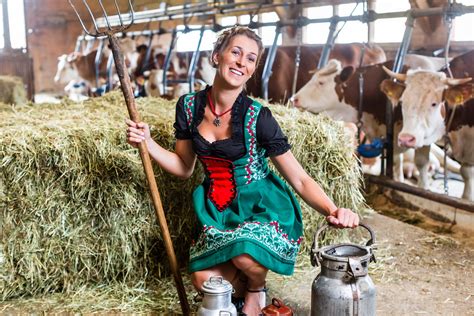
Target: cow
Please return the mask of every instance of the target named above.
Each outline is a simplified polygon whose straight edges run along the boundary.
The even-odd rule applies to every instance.
[[[280,46],[277,49],[272,69],[272,74],[269,80],[268,91],[268,97],[271,102],[285,104],[291,96],[295,69],[296,46]],[[330,58],[337,59],[345,66],[349,66],[358,67],[362,56],[362,65],[367,65],[384,62],[386,58],[384,51],[379,46],[365,46],[362,44],[335,44],[330,53]],[[317,46],[301,45],[300,63],[297,77],[296,90],[300,89],[311,79],[312,75],[308,71],[316,68],[321,55],[322,47]],[[262,76],[265,61],[267,57],[268,51],[266,50],[263,55],[260,63],[251,79],[247,83],[247,93],[256,97],[263,97],[262,92]]]
[[[189,83],[171,83],[167,85],[166,91],[163,90],[163,73],[164,55],[160,56],[155,56],[155,69],[153,69],[147,74],[145,84],[145,91],[147,96],[160,96],[166,98],[175,98],[187,93],[189,93]],[[205,53],[200,58],[197,64],[196,70],[194,90],[198,91],[202,89],[207,85],[211,85],[214,79],[216,70],[211,65],[208,57]],[[176,53],[171,56],[170,66],[167,72],[167,77],[169,80],[178,79],[186,79],[187,77],[186,60],[190,57],[185,53]]]
[[[369,139],[386,136],[386,120],[385,105],[387,101],[387,97],[378,87],[383,80],[389,78],[381,66],[393,68],[393,60],[385,63],[362,67],[355,70],[353,66],[342,67],[341,62],[331,59],[327,65],[314,73],[310,81],[292,97],[293,105],[297,108],[315,113],[324,112],[335,120],[341,120],[354,123],[358,122],[359,92],[359,78],[361,74],[364,78],[363,95],[363,102],[361,110],[361,116],[362,130]],[[416,164],[420,172],[419,186],[428,187],[429,147],[417,150]],[[394,145],[394,178],[399,181],[403,181],[403,159],[402,154],[406,149]],[[394,135],[397,135],[401,127],[401,109],[397,107],[393,111]],[[405,72],[407,67],[403,67]]]
[[[57,71],[54,78],[54,82],[63,84],[69,87],[85,80],[87,86],[96,87],[96,73],[95,58],[96,60],[97,48],[85,54],[80,52],[76,52],[61,55],[58,59]],[[134,61],[135,55],[135,46],[133,41],[129,38],[124,38],[119,41],[120,48],[124,55],[127,65],[133,65],[137,63]],[[107,77],[107,65],[109,57],[111,57],[111,51],[109,47],[104,47],[102,53],[101,62],[100,60],[97,86],[101,86],[106,83]]]
[[[398,136],[398,144],[405,147],[418,148],[432,144],[446,134],[449,139],[451,154],[461,165],[460,171],[464,181],[464,189],[462,197],[474,202],[474,101],[473,97],[474,91],[474,85],[471,81],[474,76],[474,50],[453,59],[450,64],[453,75],[459,79],[449,78],[447,74],[448,70],[434,71],[415,70],[409,71],[405,74],[398,74],[386,69],[384,70],[392,77],[402,83],[395,83],[389,79],[383,87],[383,92],[390,96],[392,104],[396,106],[400,103],[403,114],[403,128]]]
[[[79,52],[75,52],[68,54],[64,54],[58,58],[58,63],[57,72],[54,78],[54,82],[66,84],[73,80],[79,81],[80,79],[85,80],[89,83],[95,85],[96,75],[95,61],[97,50],[94,50],[85,55]],[[107,72],[107,60],[110,53],[109,49],[104,49],[104,54],[99,67],[99,78],[105,80]]]

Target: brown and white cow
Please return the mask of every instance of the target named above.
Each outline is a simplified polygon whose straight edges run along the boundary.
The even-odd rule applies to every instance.
[[[369,139],[386,136],[386,117],[385,106],[388,98],[379,89],[379,84],[389,77],[381,66],[390,68],[394,65],[392,60],[382,64],[378,64],[355,69],[351,66],[343,68],[339,60],[330,60],[327,65],[314,73],[310,81],[293,96],[292,100],[295,107],[315,113],[324,112],[333,119],[356,123],[358,119],[359,95],[359,78],[362,73],[364,79],[362,113],[361,119],[363,131]],[[415,161],[420,173],[418,185],[425,188],[428,184],[429,147],[418,150]],[[394,145],[394,178],[403,181],[403,158],[402,153],[407,149]],[[397,106],[394,110],[394,135],[398,135],[401,128],[401,109]]]
[[[160,96],[166,98],[176,98],[184,94],[189,93],[189,83],[169,83],[165,92],[163,89],[163,73],[164,55],[157,57],[155,55],[156,67],[150,71],[145,84],[145,90],[147,95],[152,96]],[[196,70],[194,90],[198,91],[202,89],[207,85],[211,85],[213,82],[216,70],[210,63],[209,59],[206,52],[201,52],[201,56],[196,66]],[[187,68],[186,61],[190,59],[189,53],[176,53],[171,56],[170,66],[167,73],[168,80],[179,79],[187,79]]]
[[[445,70],[437,72],[420,70],[410,71],[406,74],[396,74],[387,69],[388,74],[404,83],[400,84],[389,81],[384,90],[390,96],[394,105],[400,102],[403,114],[403,128],[398,136],[398,143],[402,146],[414,148],[429,145],[435,142],[447,133],[451,146],[452,156],[461,163],[461,172],[465,185],[462,197],[469,200],[474,201],[474,102],[472,98],[474,93],[474,84],[468,83],[474,75],[474,50],[453,59],[450,64],[454,76],[461,79],[448,78]]]
[[[95,86],[96,74],[95,61],[97,52],[97,48],[87,53],[76,52],[61,55],[58,59],[57,71],[53,80],[57,83],[68,84],[72,81],[79,82],[83,80],[87,81],[88,84]],[[120,48],[124,55],[128,66],[135,67],[137,55],[134,41],[129,38],[123,38],[119,40]],[[107,47],[103,47],[101,62],[99,66],[99,84],[103,84],[107,78],[107,63],[112,51]]]
[[[57,83],[67,84],[72,80],[80,81],[81,79],[86,81],[90,84],[95,86],[96,74],[95,61],[97,50],[94,50],[85,55],[79,52],[75,52],[63,55],[58,58],[58,62],[57,71],[54,80]],[[99,66],[99,80],[104,81],[105,83],[107,72],[107,60],[110,53],[109,49],[104,49],[104,53]]]
[[[277,49],[272,69],[272,74],[269,80],[268,91],[268,97],[270,101],[284,104],[291,97],[295,68],[296,46],[280,46]],[[361,44],[355,43],[353,44],[335,44],[330,53],[330,58],[339,60],[343,66],[349,66],[358,67],[363,54],[363,60],[362,65],[369,65],[383,62],[387,59],[384,52],[379,46],[365,46]],[[301,46],[300,62],[297,79],[296,87],[296,91],[302,88],[311,79],[312,75],[309,71],[316,68],[321,55],[322,46]],[[262,77],[264,65],[269,50],[265,50],[259,65],[251,79],[247,83],[247,92],[256,97],[262,97]]]

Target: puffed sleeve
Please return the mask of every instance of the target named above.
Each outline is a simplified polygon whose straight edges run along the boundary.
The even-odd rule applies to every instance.
[[[184,99],[185,95],[182,95],[177,102],[176,109],[174,128],[175,130],[175,135],[176,139],[185,140],[185,139],[189,139],[191,138],[191,134],[189,128],[187,124],[186,116],[184,108]]]
[[[270,109],[266,107],[262,107],[262,108],[257,119],[257,125],[256,129],[257,133],[257,141],[259,145],[263,147],[266,151],[266,156],[269,157],[277,156],[283,154],[288,151],[291,147],[286,136],[284,134],[279,125],[273,116]]]

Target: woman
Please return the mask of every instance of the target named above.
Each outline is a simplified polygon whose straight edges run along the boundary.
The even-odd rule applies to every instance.
[[[248,315],[259,315],[265,304],[265,280],[268,269],[284,275],[292,275],[302,233],[301,210],[295,198],[285,183],[268,169],[267,156],[271,159],[278,170],[305,202],[325,216],[330,224],[340,227],[356,227],[359,222],[358,216],[350,210],[336,207],[320,187],[303,169],[291,152],[286,138],[269,110],[246,96],[243,92],[246,83],[255,71],[263,51],[261,39],[248,28],[236,26],[222,32],[215,44],[211,57],[211,62],[217,71],[212,87],[196,93],[182,96],[177,103],[175,128],[176,144],[174,153],[164,149],[151,139],[148,125],[127,120],[128,143],[136,147],[140,141],[145,141],[152,157],[166,171],[183,178],[189,178],[193,172],[197,157],[202,162],[207,178],[193,193],[194,205],[200,231],[190,249],[190,269],[194,286],[199,291],[211,275],[220,275],[231,282],[236,290],[235,296],[245,299],[242,312]]]

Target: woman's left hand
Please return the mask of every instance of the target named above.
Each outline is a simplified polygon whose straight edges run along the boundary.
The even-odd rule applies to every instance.
[[[339,228],[353,228],[358,226],[359,224],[359,217],[356,213],[349,209],[343,208],[338,208],[330,215],[326,217],[327,222],[330,224],[335,226]]]

